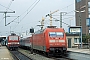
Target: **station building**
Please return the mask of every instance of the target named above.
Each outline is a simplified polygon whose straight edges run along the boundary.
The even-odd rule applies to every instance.
[[[79,45],[81,41],[80,42],[80,38],[79,34],[66,34],[67,43],[67,47],[70,48],[78,48],[78,44]]]

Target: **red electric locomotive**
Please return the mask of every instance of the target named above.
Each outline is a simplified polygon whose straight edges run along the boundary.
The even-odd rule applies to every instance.
[[[8,49],[13,50],[18,50],[19,44],[19,39],[20,37],[14,33],[10,33],[12,34],[8,36],[7,39],[7,45]]]
[[[66,36],[65,32],[63,28],[47,28],[43,30],[40,30],[36,32],[32,35],[32,42],[31,40],[32,45],[31,48],[36,50],[41,51],[49,55],[51,54],[54,55],[58,55],[65,54],[67,51],[67,45]]]

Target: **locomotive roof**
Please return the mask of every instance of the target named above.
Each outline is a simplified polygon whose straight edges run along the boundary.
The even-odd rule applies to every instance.
[[[46,29],[36,31],[35,34],[43,33],[45,30],[54,29],[60,29],[65,30],[62,28],[44,28]]]
[[[19,36],[17,35],[8,35],[11,36]]]

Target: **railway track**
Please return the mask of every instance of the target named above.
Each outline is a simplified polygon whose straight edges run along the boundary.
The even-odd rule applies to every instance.
[[[41,53],[41,54],[34,53],[34,55],[31,55],[29,50],[25,50],[21,49],[23,51],[20,51],[24,54],[30,56],[28,57],[32,57],[32,59],[37,60],[43,60],[41,59],[46,60],[74,60],[76,59],[72,59],[68,57],[64,56],[52,57],[53,56],[49,57],[47,56]]]
[[[13,56],[14,60],[33,60],[31,58],[23,54],[18,51],[10,51],[10,52]]]
[[[53,59],[54,60],[76,60],[68,57],[69,56],[63,55],[59,55],[61,56],[51,56],[47,57],[49,56],[46,57]],[[44,56],[44,55],[43,54],[43,56]]]
[[[76,60],[74,59],[69,58],[67,57],[62,56],[58,57],[51,57],[52,59],[57,60]]]

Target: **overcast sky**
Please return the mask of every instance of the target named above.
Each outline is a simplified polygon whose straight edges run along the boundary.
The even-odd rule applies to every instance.
[[[52,25],[54,25],[58,27],[60,27],[60,22],[58,21],[55,22],[54,20],[57,19],[60,20],[60,12],[65,12],[69,13],[67,14],[63,16],[62,15],[63,22],[68,24],[72,26],[75,26],[75,13],[74,15],[75,5],[74,7],[75,3],[74,0],[0,0],[0,12],[6,12],[4,11],[11,12],[15,11],[15,13],[7,13],[6,16],[10,16],[11,17],[7,17],[6,20],[6,24],[10,23],[9,25],[5,26],[5,17],[4,13],[0,13],[0,35],[9,35],[10,33],[10,31],[14,31],[15,33],[19,33],[29,31],[30,28],[33,27],[36,29],[34,30],[38,30],[41,28],[36,25],[40,25],[40,22],[38,22],[42,20],[42,17],[45,17],[45,21],[44,24],[45,22],[45,26],[44,28],[49,25],[50,25],[49,17],[47,17],[45,16],[51,12],[49,11],[53,12],[57,10],[60,10],[57,12],[52,14],[52,17],[56,19],[52,19],[53,20],[52,23],[53,21]],[[63,27],[64,28],[66,32],[68,32],[68,28],[67,25],[62,23]]]

